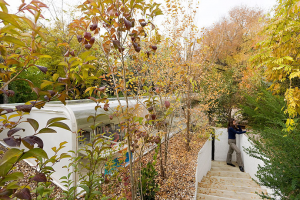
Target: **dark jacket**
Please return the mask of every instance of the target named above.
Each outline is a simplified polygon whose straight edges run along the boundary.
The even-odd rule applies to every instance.
[[[242,131],[241,127],[239,126],[238,125],[238,130],[234,129],[233,127],[229,127],[228,130],[228,139],[236,139],[236,136],[234,135],[238,134],[242,134],[247,132],[246,131]]]

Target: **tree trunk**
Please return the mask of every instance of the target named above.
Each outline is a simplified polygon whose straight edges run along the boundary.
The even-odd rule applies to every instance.
[[[228,123],[229,123],[232,117],[231,116],[232,112],[232,108],[229,108],[228,115]]]
[[[186,80],[188,81],[188,90],[186,102],[187,115],[186,128],[186,141],[187,139],[186,146],[186,150],[189,151],[190,151],[191,147],[190,149],[190,114],[191,100],[190,95],[191,85],[189,81],[190,80]]]
[[[9,103],[9,100],[7,95],[3,93],[3,104],[5,104]],[[8,85],[5,85],[4,90],[8,90]],[[4,82],[4,84],[5,84],[5,83]]]
[[[165,178],[165,171],[163,166],[163,162],[162,147],[162,143],[160,143],[160,165],[161,177],[164,178]]]

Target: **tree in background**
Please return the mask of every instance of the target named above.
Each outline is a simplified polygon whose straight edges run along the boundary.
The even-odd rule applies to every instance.
[[[258,21],[263,18],[263,14],[261,10],[253,8],[241,7],[236,7],[229,12],[229,17],[223,19],[218,23],[206,30],[204,32],[201,52],[203,56],[204,73],[206,77],[211,77],[205,80],[206,82],[203,92],[204,92],[204,102],[208,102],[213,105],[208,111],[210,115],[214,112],[218,111],[222,123],[226,123],[231,116],[232,109],[242,100],[239,90],[240,90],[245,88],[240,88],[240,84],[244,78],[244,74],[247,74],[248,60],[254,51],[253,48],[258,38],[257,34],[261,29],[264,24]]]
[[[265,165],[258,168],[257,176],[260,184],[268,187],[274,190],[274,196],[270,196],[266,194],[261,194],[262,197],[270,199],[276,199],[276,197],[282,199],[299,199],[300,195],[299,184],[299,158],[298,154],[299,150],[299,103],[299,57],[297,41],[299,40],[299,28],[298,24],[299,12],[299,1],[288,0],[286,1],[279,1],[274,10],[274,16],[268,19],[265,28],[261,31],[262,36],[256,46],[257,50],[251,60],[252,68],[249,68],[248,79],[243,83],[251,87],[248,83],[254,83],[261,82],[263,87],[254,92],[250,95],[246,95],[245,102],[242,103],[242,110],[251,127],[254,131],[250,137],[255,148],[246,149],[250,155],[263,161]],[[253,80],[249,76],[255,72],[259,72]]]
[[[278,4],[274,10],[275,11],[274,16],[269,19],[265,28],[262,33],[266,38],[257,45],[259,50],[256,56],[252,59],[254,65],[263,69],[267,81],[272,82],[270,89],[277,94],[284,94],[287,105],[285,112],[288,113],[291,120],[287,121],[287,126],[288,130],[292,130],[295,122],[292,118],[296,117],[300,112],[300,104],[299,79],[300,75],[299,68],[299,51],[298,42],[300,38],[299,33],[299,11],[300,7],[299,1],[293,0],[288,0],[284,1],[278,1]]]
[[[130,180],[130,186],[126,187],[126,198],[136,199],[137,192],[143,195],[143,188],[138,188],[138,184],[141,176],[141,159],[133,162],[133,155],[140,158],[139,154],[143,155],[144,148],[147,143],[152,143],[161,139],[150,136],[150,132],[142,126],[154,126],[158,121],[155,114],[145,116],[146,118],[136,116],[136,112],[141,105],[139,101],[140,97],[139,90],[136,94],[129,86],[132,81],[139,84],[139,80],[136,80],[133,74],[138,72],[141,67],[136,60],[143,51],[146,55],[154,54],[157,49],[155,42],[151,37],[147,37],[153,29],[148,28],[155,26],[151,23],[155,17],[162,14],[158,3],[153,3],[149,4],[144,1],[127,1],[109,0],[107,1],[85,1],[79,7],[84,15],[84,17],[74,20],[69,26],[72,30],[81,46],[89,51],[87,55],[100,49],[104,56],[104,61],[107,74],[112,77],[113,89],[119,103],[119,110],[113,115],[123,120],[120,122],[121,130],[125,131],[125,137],[126,147],[129,158],[129,173],[127,173],[125,178]],[[86,92],[92,95],[94,91],[105,91],[107,87],[99,87],[99,85],[87,88]],[[130,106],[129,97],[131,96],[135,97],[137,105],[133,107]],[[62,64],[69,68],[73,66],[71,59]],[[119,93],[123,95],[126,103],[122,106]],[[152,106],[150,99],[146,106]],[[103,100],[98,98],[93,100],[98,102]],[[145,42],[147,40],[152,44],[150,46]],[[109,104],[105,97],[107,107]]]
[[[187,151],[191,150],[190,149],[191,133],[190,133],[192,121],[191,117],[192,115],[192,108],[193,94],[198,86],[201,79],[200,73],[201,73],[200,59],[197,55],[195,50],[198,46],[198,30],[194,22],[195,18],[196,10],[198,7],[198,3],[191,1],[187,1],[167,0],[165,11],[166,15],[164,24],[165,24],[167,41],[165,44],[169,47],[173,54],[171,58],[172,64],[177,70],[175,74],[177,81],[177,87],[181,97],[182,107],[186,123],[186,134],[185,138]]]

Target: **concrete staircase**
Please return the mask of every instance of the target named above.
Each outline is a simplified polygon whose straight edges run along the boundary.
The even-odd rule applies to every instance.
[[[255,192],[261,193],[262,192],[266,193],[266,190],[264,190],[257,184],[251,179],[250,175],[244,172],[240,172],[238,166],[234,163],[236,167],[229,166],[224,162],[212,161],[212,167],[211,169],[198,185],[197,196],[197,200],[201,199],[214,200],[242,200],[261,199]]]

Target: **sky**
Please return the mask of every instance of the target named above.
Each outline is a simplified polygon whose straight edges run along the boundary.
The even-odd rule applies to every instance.
[[[277,0],[200,0],[200,3],[199,8],[197,11],[196,19],[196,23],[199,28],[210,26],[214,23],[218,22],[222,17],[226,16],[229,11],[234,7],[244,5],[250,7],[257,7],[261,8],[265,11],[267,12],[276,4]]]
[[[266,11],[267,12],[276,4],[277,0],[199,0],[200,3],[197,11],[196,20],[196,25],[200,28],[204,27],[208,27],[219,21],[222,17],[226,16],[229,11],[234,7],[244,5],[250,7],[259,7]],[[7,3],[11,5],[11,7],[16,7],[20,4],[21,0],[5,0]],[[71,5],[75,5],[84,0],[63,0],[64,2]],[[61,6],[61,4],[62,0],[40,0],[41,1],[46,3],[47,2],[51,1],[55,2],[55,5],[60,6]],[[162,2],[164,0],[155,0],[158,2]],[[25,2],[30,2],[30,0],[25,0]]]

